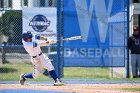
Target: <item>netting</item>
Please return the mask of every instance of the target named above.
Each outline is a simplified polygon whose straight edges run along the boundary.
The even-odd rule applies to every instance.
[[[128,57],[127,54],[128,52],[126,46],[127,46],[128,28],[129,27],[127,23],[129,23],[128,11],[128,1],[126,0],[102,0],[104,1],[96,0],[81,0],[84,1],[78,0],[63,0],[63,37],[67,37],[79,35],[83,36],[82,40],[78,40],[66,42],[63,42],[63,47],[64,47],[63,51],[64,55],[64,66],[69,67],[79,67],[82,69],[86,69],[90,67],[89,69],[93,69],[94,74],[94,68],[95,70],[99,68],[102,72],[106,70],[108,74],[108,77],[125,77],[126,73],[126,65],[128,61]],[[79,70],[79,71],[76,72],[83,73],[89,73],[87,72],[83,72]],[[120,72],[119,72],[120,67],[122,71]],[[100,74],[101,78],[103,74]],[[118,72],[117,70],[116,68],[118,68]],[[81,68],[84,67],[86,68]]]
[[[48,26],[52,23],[49,18],[50,17],[54,16],[51,10],[49,15],[47,9],[45,13],[44,9],[48,8],[48,9],[52,8],[52,11],[56,9],[57,22],[56,26],[57,30],[57,35],[53,33],[49,35],[45,33],[50,33],[52,30],[48,27],[48,31],[43,33],[39,32],[40,35],[47,35],[50,37],[55,35],[55,38],[60,39],[69,37],[73,36],[82,35],[84,39],[80,40],[61,42],[59,44],[45,47],[42,47],[42,52],[48,55],[56,69],[57,74],[61,77],[73,79],[90,79],[101,78],[106,79],[114,77],[119,77],[123,78],[126,77],[126,73],[127,53],[126,46],[128,30],[128,26],[127,21],[128,23],[127,15],[128,11],[127,9],[128,5],[127,0],[100,0],[102,1],[96,0],[12,0],[0,0],[0,64],[1,62],[0,69],[0,81],[5,80],[18,80],[21,73],[25,72],[26,73],[32,71],[32,65],[30,60],[30,56],[27,53],[23,47],[22,42],[22,35],[23,29],[35,30],[44,31],[42,30],[47,29],[47,27],[40,26],[41,22],[34,24],[34,21],[38,21],[37,16],[30,18],[33,14],[38,12],[38,15],[42,17],[44,21],[44,16],[40,15],[40,11],[47,14],[47,21],[44,26]],[[23,11],[28,13],[28,15],[23,14]],[[26,24],[26,21],[30,21],[30,24]],[[38,80],[44,80],[44,77],[40,77],[42,78]],[[30,9],[32,11],[26,11],[26,9]],[[44,73],[48,76],[48,71]]]
[[[36,0],[32,1],[26,0],[20,0],[16,2],[15,1],[17,0],[0,0],[0,64],[1,62],[0,69],[0,73],[2,77],[1,76],[0,81],[3,80],[18,80],[21,73],[27,73],[31,71],[32,71],[31,57],[29,55],[25,50],[22,43],[23,24],[23,18],[28,19],[28,16],[24,15],[23,10],[21,9],[26,8],[56,8],[56,0]],[[50,59],[55,68],[56,66],[57,55],[56,50],[56,45],[49,45],[51,46],[47,46],[41,47],[43,53],[47,55]],[[17,68],[21,66],[22,65],[23,67],[21,68]],[[12,71],[11,71],[12,69],[16,69]],[[27,65],[27,69],[26,66],[26,64]],[[8,79],[6,78],[9,77]],[[28,68],[28,72],[27,70]],[[13,77],[12,75],[13,73]],[[56,38],[56,35],[55,36]],[[26,71],[25,69],[26,68]]]

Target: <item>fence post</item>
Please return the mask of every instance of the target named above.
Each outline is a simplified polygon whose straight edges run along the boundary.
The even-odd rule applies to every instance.
[[[130,0],[127,0],[127,39],[129,37],[129,33],[130,25],[129,27],[130,23],[129,25],[129,20],[130,14],[129,16],[130,11],[129,6],[130,8]],[[127,65],[126,70],[126,78],[130,78],[130,72],[129,59],[129,49],[127,47],[127,63],[126,67]]]
[[[2,63],[3,65],[6,61],[6,51],[5,53],[6,42],[3,42],[2,49]]]
[[[57,40],[60,40],[60,21],[61,7],[61,0],[57,0]],[[56,68],[56,73],[59,79],[60,77],[60,43],[61,42],[57,43],[57,55]]]
[[[0,46],[1,56],[2,54],[2,48],[4,47]],[[1,66],[2,62],[3,64],[2,59],[1,57],[0,64]]]

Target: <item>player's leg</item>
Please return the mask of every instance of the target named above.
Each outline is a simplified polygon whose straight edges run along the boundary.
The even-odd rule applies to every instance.
[[[20,79],[19,81],[21,85],[25,85],[24,84],[27,78],[33,79],[32,73],[29,73],[25,74],[21,74]]]
[[[33,61],[32,65],[33,63],[33,74],[32,74],[34,79],[38,78],[41,74],[42,72],[42,64],[40,58],[41,57],[37,58],[34,58],[32,59]]]
[[[131,54],[131,66],[133,78],[136,78],[137,76],[136,68],[137,56],[136,54]]]
[[[23,85],[24,85],[24,84],[27,78],[28,79],[34,79],[38,78],[41,74],[42,70],[42,65],[39,59],[37,58],[31,58],[31,59],[33,66],[33,72],[24,74],[21,75],[20,80],[20,84]]]
[[[63,85],[63,83],[61,83],[56,74],[55,69],[54,71],[54,66],[52,64],[50,60],[46,55],[43,54],[41,56],[40,55],[41,61],[45,69],[47,69],[50,75],[53,79],[55,81],[54,85]]]

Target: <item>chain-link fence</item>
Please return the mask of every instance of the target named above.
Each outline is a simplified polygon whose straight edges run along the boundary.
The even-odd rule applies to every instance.
[[[1,76],[0,81],[5,80],[17,80],[22,72],[24,72],[26,73],[30,71],[24,71],[26,70],[23,68],[29,69],[31,69],[32,72],[32,65],[30,68],[31,62],[30,58],[31,59],[29,55],[25,50],[22,43],[23,22],[23,13],[22,8],[56,8],[56,0],[18,0],[0,0],[0,73],[2,77]],[[56,46],[54,45],[51,46],[41,47],[43,53],[44,53],[49,56],[55,68],[56,61],[57,59],[56,54]],[[21,66],[22,65],[23,70],[17,67]],[[10,71],[11,69],[15,69],[14,71]],[[30,67],[26,68],[26,66],[27,65]],[[11,75],[14,74],[14,76]],[[8,79],[6,78],[9,77]],[[17,77],[15,78],[12,77]],[[47,74],[46,72],[45,74]]]
[[[6,56],[7,54],[13,52],[13,53],[15,52],[19,52],[20,54],[19,48],[20,46],[18,45],[22,45],[22,15],[21,11],[1,11],[0,24],[1,22],[0,27],[1,25],[0,29],[1,28],[0,32],[1,30],[0,34],[1,32],[0,36],[1,34],[1,42],[0,40],[1,46],[1,51],[3,51],[1,55],[2,59],[1,61],[3,61],[0,63],[4,63],[8,60],[9,56],[8,59]],[[19,50],[16,50],[17,49]]]
[[[89,36],[87,40],[92,41],[90,45],[94,47],[88,49],[87,46],[88,44],[75,41],[60,42],[59,44],[42,48],[43,53],[49,56],[58,73],[62,77],[64,73],[64,78],[78,78],[88,79],[101,78],[106,79],[114,77],[118,77],[122,78],[126,77],[126,67],[118,67],[113,68],[109,65],[110,67],[99,66],[98,64],[102,65],[108,62],[121,62],[120,60],[122,59],[126,66],[127,60],[126,48],[127,28],[127,0],[121,0],[123,1],[120,7],[117,0],[111,0],[115,3],[109,2],[104,2],[104,7],[112,4],[112,8],[114,4],[114,11],[110,11],[111,18],[107,13],[105,17],[98,12],[100,15],[96,16],[95,9],[90,2],[93,0],[83,0],[88,3],[86,5],[79,0],[47,0],[0,0],[0,64],[0,75],[1,73],[0,81],[5,80],[18,80],[21,73],[26,72],[32,71],[31,60],[30,62],[30,57],[27,53],[23,47],[22,42],[23,18],[27,17],[23,13],[23,8],[48,8],[54,7],[52,8],[57,8],[57,39],[62,39],[60,38],[67,37],[81,34],[83,35],[87,35],[86,30],[86,26],[90,24],[89,29],[92,29],[93,32],[87,33],[93,36]],[[124,53],[123,58],[120,58],[119,61],[113,56],[111,60],[105,56],[105,57],[97,58],[91,57],[94,49],[100,54],[100,51],[103,51],[104,55],[112,49],[119,46],[112,46],[119,43],[120,39],[116,37],[120,37],[125,45],[122,45],[122,49],[120,44],[118,51],[122,51],[118,53]],[[95,23],[96,21],[101,22],[99,23],[105,27],[107,23],[108,31],[107,33],[101,32],[97,33],[98,29],[101,30],[101,28],[96,28],[95,26],[100,24]],[[103,44],[99,42],[101,38],[97,36],[100,35],[104,37],[103,33],[109,37],[105,40],[109,42],[106,44],[110,44],[109,49],[108,46]],[[108,24],[106,18],[111,19],[109,20],[114,22]],[[71,51],[63,51],[69,46],[73,46],[68,49]],[[118,20],[120,20],[120,15],[123,21],[119,23]],[[86,6],[90,8],[89,11],[85,9]],[[85,21],[80,21],[85,18]],[[103,46],[105,46],[101,49],[98,49]],[[78,47],[83,46],[82,49]],[[60,62],[56,64],[57,60]],[[56,2],[61,1],[59,4]],[[67,57],[71,54],[70,58]],[[122,8],[122,11],[118,9]],[[99,11],[103,12],[105,11],[100,10]],[[119,16],[119,11],[121,12]],[[87,21],[88,19],[91,23]],[[64,66],[64,71],[62,70]],[[91,18],[90,20],[87,18]],[[85,23],[84,25],[81,23]],[[94,66],[98,65],[98,67]],[[61,70],[60,72],[57,70]],[[101,60],[98,62],[96,61]],[[44,73],[47,74],[49,73]]]

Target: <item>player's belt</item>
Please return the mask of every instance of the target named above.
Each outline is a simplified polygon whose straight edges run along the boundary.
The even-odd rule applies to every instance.
[[[33,56],[31,57],[36,58],[38,56]],[[40,52],[39,56],[43,53],[41,52]]]

